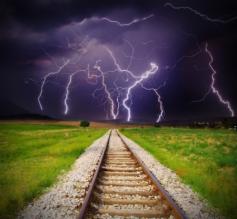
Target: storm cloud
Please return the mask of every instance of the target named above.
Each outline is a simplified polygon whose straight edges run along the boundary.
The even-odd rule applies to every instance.
[[[104,48],[108,47],[113,51],[122,66],[128,65],[131,49],[128,42],[134,46],[135,50],[134,58],[130,67],[135,74],[139,75],[147,69],[152,61],[159,65],[159,73],[146,82],[145,86],[158,87],[166,81],[166,86],[160,90],[166,112],[166,119],[191,118],[210,116],[225,116],[229,114],[212,94],[203,103],[193,103],[192,101],[203,96],[210,86],[210,70],[208,66],[209,59],[204,50],[205,42],[208,42],[216,60],[214,64],[217,71],[217,84],[224,96],[229,99],[235,109],[237,108],[235,83],[236,79],[235,68],[235,53],[237,30],[237,22],[232,22],[226,25],[211,23],[187,11],[177,11],[164,6],[165,1],[105,1],[85,1],[63,0],[58,1],[38,0],[35,1],[2,1],[1,6],[1,26],[0,30],[1,62],[0,66],[2,79],[0,97],[2,104],[1,114],[5,115],[9,112],[17,114],[18,110],[10,110],[11,103],[32,113],[41,113],[37,102],[37,98],[42,80],[46,73],[55,70],[55,63],[61,65],[65,59],[76,60],[81,53],[86,52],[80,59],[80,68],[85,69],[89,63],[92,67],[99,58],[104,69],[113,69],[113,61]],[[95,93],[96,98],[92,97],[96,89],[100,89],[100,84],[87,83],[86,75],[82,73],[74,78],[69,102],[71,107],[70,116],[63,115],[63,97],[68,76],[72,72],[79,66],[70,65],[59,77],[54,76],[46,83],[43,100],[45,107],[44,114],[59,118],[84,118],[96,120],[102,120],[108,118],[108,106],[104,104],[105,98],[101,91]],[[132,94],[132,107],[135,120],[154,121],[159,110],[155,95],[138,87]],[[237,13],[234,2],[222,3],[221,7],[214,4],[210,1],[200,2],[190,1],[185,3],[189,6],[195,8],[212,17],[224,18],[233,16]],[[124,23],[129,22],[137,18],[143,18],[151,14],[155,16],[127,27],[123,27],[100,19],[106,17]],[[117,73],[109,75],[107,79],[108,86],[112,88],[115,77],[119,86],[127,86],[125,78],[117,77]],[[125,117],[126,112],[121,108],[120,119]],[[184,1],[174,1],[178,5],[184,5]]]

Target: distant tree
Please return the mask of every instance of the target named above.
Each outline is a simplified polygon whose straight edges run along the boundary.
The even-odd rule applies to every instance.
[[[226,118],[222,120],[222,124],[224,128],[233,128],[236,122],[235,123],[235,119],[230,118]]]
[[[234,130],[237,131],[237,124],[234,124],[233,127]]]
[[[160,127],[160,124],[159,123],[155,123],[154,126],[154,127],[158,127],[156,128]]]
[[[209,123],[209,128],[214,128],[212,129],[217,128],[218,124],[217,126],[217,122],[213,122],[215,121]]]
[[[89,127],[90,126],[90,122],[88,121],[81,121],[80,124],[81,127]]]
[[[193,122],[189,124],[189,128],[198,128],[198,123],[197,122]]]

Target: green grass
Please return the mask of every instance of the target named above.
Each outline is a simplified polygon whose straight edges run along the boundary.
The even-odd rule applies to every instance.
[[[58,175],[64,171],[68,170],[77,157],[83,152],[85,148],[91,144],[96,139],[104,134],[106,130],[104,129],[83,128],[61,125],[7,124],[0,124],[0,218],[14,218],[18,211],[30,201],[41,194],[45,188],[53,184],[56,180]]]
[[[214,207],[220,209],[221,213],[227,216],[227,218],[237,218],[237,133],[233,131],[229,130],[193,129],[183,128],[136,128],[132,129],[121,129],[122,133],[129,137],[139,144],[148,151],[163,164],[176,172],[180,176],[184,183],[189,185],[203,197],[207,199]]]

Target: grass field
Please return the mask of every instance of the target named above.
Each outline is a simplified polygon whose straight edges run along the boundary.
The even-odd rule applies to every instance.
[[[222,213],[228,217],[226,218],[237,218],[237,132],[226,130],[197,129],[179,128],[134,128],[132,129],[123,129],[121,130],[123,134],[132,139],[143,147],[148,151],[163,164],[173,170],[182,178],[183,182],[189,185],[203,197],[207,199],[213,206],[220,209]]]
[[[71,165],[75,160],[84,150],[88,146],[96,139],[104,134],[106,130],[104,129],[83,128],[61,125],[51,125],[13,124],[0,124],[0,218],[13,218],[20,209],[35,197],[42,193],[42,191],[56,181],[58,175],[64,171],[68,170]]]

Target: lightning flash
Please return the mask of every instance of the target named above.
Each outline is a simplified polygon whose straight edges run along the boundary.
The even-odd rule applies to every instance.
[[[211,81],[210,90],[211,90],[213,94],[215,94],[220,102],[221,103],[225,106],[226,106],[228,110],[230,113],[231,117],[234,117],[235,115],[234,111],[229,101],[224,99],[221,94],[219,90],[216,88],[215,83],[216,80],[215,77],[217,73],[213,66],[214,59],[212,54],[210,50],[208,48],[208,44],[206,41],[205,47],[205,51],[208,55],[210,59],[208,64],[211,71],[212,72],[211,77]]]
[[[132,85],[128,87],[125,98],[122,103],[124,107],[127,111],[127,121],[128,123],[131,119],[131,110],[128,104],[127,105],[127,101],[128,101],[131,94],[131,91],[140,83],[146,79],[151,75],[155,74],[158,70],[158,65],[157,65],[154,63],[150,63],[150,69],[146,71],[146,72],[142,74],[140,78],[137,80],[135,80],[135,81]]]
[[[165,113],[163,101],[159,91],[160,87],[165,87],[166,83],[159,87],[147,87],[144,85],[146,81],[150,80],[155,74],[163,69],[168,70],[172,70],[181,62],[187,58],[193,58],[200,54],[203,51],[197,42],[198,50],[192,54],[184,55],[177,59],[176,63],[165,68],[150,60],[148,61],[149,67],[146,71],[140,73],[133,70],[133,60],[137,60],[134,56],[136,48],[127,40],[123,39],[124,43],[131,49],[130,54],[125,53],[126,62],[125,66],[122,66],[118,57],[116,57],[116,53],[108,45],[102,44],[100,48],[102,48],[106,55],[87,62],[85,68],[81,68],[81,59],[85,58],[89,50],[90,40],[88,34],[80,43],[78,37],[75,42],[71,42],[71,39],[66,38],[67,49],[73,53],[72,58],[64,60],[62,65],[59,65],[50,57],[57,69],[55,71],[45,74],[41,83],[39,93],[37,99],[40,110],[43,111],[44,107],[42,103],[42,98],[45,87],[50,77],[64,73],[65,68],[70,69],[67,73],[68,77],[65,83],[65,92],[63,98],[64,109],[63,112],[66,116],[70,111],[69,103],[70,93],[72,89],[73,82],[77,73],[81,72],[80,76],[86,78],[86,82],[93,86],[97,86],[92,95],[94,98],[98,92],[102,95],[102,97],[100,102],[110,109],[106,111],[106,117],[109,116],[114,120],[120,118],[122,110],[126,113],[126,121],[128,122],[132,121],[132,94],[137,87],[141,88],[145,91],[151,91],[157,98],[157,103],[159,104],[158,115],[156,121],[157,123],[161,122],[164,117]],[[210,59],[208,65],[211,71],[211,83],[208,92],[204,95],[200,101],[203,101],[211,92],[216,96],[220,103],[224,105],[232,117],[235,115],[234,111],[229,101],[225,99],[216,87],[215,81],[216,71],[213,66],[214,59],[211,52],[208,48],[208,42],[205,45],[205,52]],[[151,14],[141,18],[137,18],[125,23],[106,17],[98,17],[84,18],[78,25],[84,25],[89,22],[107,22],[113,25],[123,28],[129,27],[140,22],[143,22],[152,18],[155,14]],[[176,6],[169,2],[164,4],[165,7],[169,7],[175,10],[187,10],[210,22],[226,24],[237,19],[237,16],[226,20],[212,18],[188,6]],[[105,57],[107,58],[106,63],[109,63],[110,69],[108,70],[102,65]],[[154,41],[141,42],[142,46],[146,46]],[[116,75],[111,83],[111,76]],[[124,87],[121,85],[117,85],[120,83],[125,84]]]
[[[41,85],[39,94],[37,100],[38,98],[38,103],[41,110],[42,111],[44,110],[43,106],[41,102],[41,100],[44,89],[46,83],[48,78],[51,76],[58,74],[64,69],[64,67],[68,65],[70,61],[71,60],[66,60],[63,65],[59,66],[59,67],[55,72],[51,72],[45,75],[44,77]]]
[[[116,25],[120,27],[128,27],[133,25],[137,23],[145,21],[155,16],[153,15],[155,14],[151,14],[145,17],[139,18],[135,18],[132,20],[126,23],[123,23],[119,21],[111,19],[112,18],[104,17],[92,17],[88,19],[88,18],[83,19],[79,24],[80,25],[84,25],[88,22],[99,22],[103,21]]]
[[[168,2],[164,4],[165,7],[169,7],[175,10],[186,10],[191,12],[205,20],[210,22],[217,23],[226,24],[234,21],[237,20],[237,16],[224,20],[225,19],[211,18],[207,15],[202,13],[197,10],[192,8],[193,7],[185,6],[176,6],[169,2]]]
[[[225,106],[229,112],[231,117],[234,117],[235,115],[235,113],[229,101],[224,99],[222,95],[218,89],[215,84],[216,80],[215,76],[216,76],[217,73],[213,66],[214,59],[212,54],[210,50],[208,48],[208,44],[206,41],[205,46],[205,52],[208,56],[209,58],[208,67],[210,68],[211,72],[211,83],[208,90],[200,99],[192,101],[193,103],[197,103],[202,102],[206,99],[209,94],[212,93],[218,98],[219,102]]]
[[[74,77],[75,73],[71,73],[73,74],[70,74],[68,82],[66,88],[66,92],[64,102],[65,109],[64,112],[65,115],[68,114],[69,109],[68,105],[68,101],[70,88],[72,81],[73,75]]]

